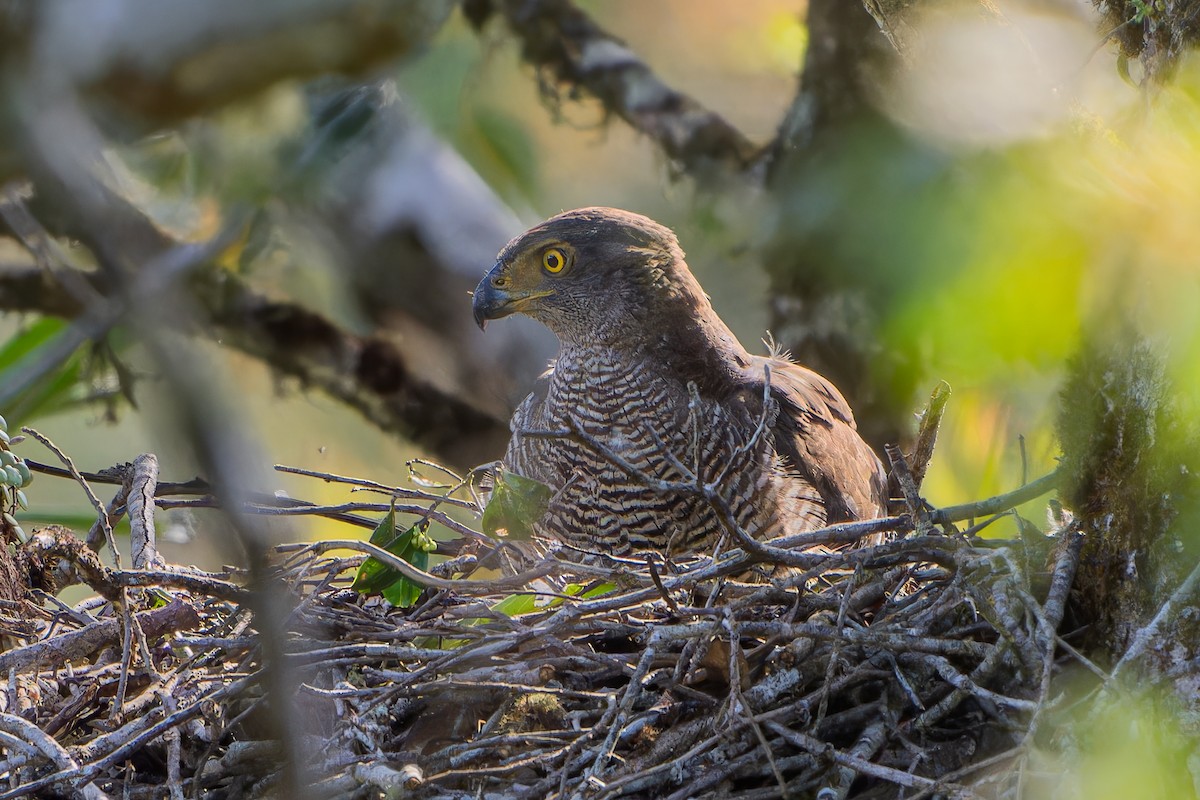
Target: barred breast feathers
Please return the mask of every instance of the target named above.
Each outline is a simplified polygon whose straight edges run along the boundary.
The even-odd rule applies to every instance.
[[[814,528],[829,522],[877,516],[884,511],[884,474],[880,462],[858,434],[850,408],[838,390],[824,378],[776,353],[763,357],[749,355],[715,311],[687,265],[674,233],[648,218],[618,209],[586,208],[556,216],[510,241],[476,291],[472,305],[478,323],[521,312],[545,324],[560,339],[560,358],[514,413],[505,462],[510,469],[550,485],[556,492],[537,530],[572,546],[610,552],[642,548],[705,548],[717,541],[725,524],[695,484],[717,488],[743,530],[757,537]]]

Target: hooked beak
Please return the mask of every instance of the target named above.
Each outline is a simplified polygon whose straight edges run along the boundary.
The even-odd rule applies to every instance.
[[[488,321],[500,318],[513,312],[511,305],[512,299],[506,290],[495,287],[492,282],[495,272],[494,268],[480,282],[474,291],[472,304],[474,320],[481,330],[484,330]]]
[[[495,280],[501,274],[502,266],[498,264],[481,280],[473,293],[473,315],[476,323],[483,331],[488,320],[495,320],[525,310],[532,301],[554,293],[550,291],[535,291],[531,292],[513,291],[495,286]]]

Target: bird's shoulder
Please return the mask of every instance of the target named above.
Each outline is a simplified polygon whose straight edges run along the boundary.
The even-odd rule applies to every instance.
[[[764,384],[769,373],[771,397],[780,405],[780,417],[800,417],[807,423],[824,426],[847,425],[853,430],[856,426],[852,410],[838,389],[823,376],[782,356],[749,356],[743,382],[743,389],[763,397]]]
[[[865,518],[882,514],[886,487],[886,475],[877,456],[859,435],[853,413],[839,390],[826,378],[781,356],[762,357],[751,356],[745,371],[745,390],[763,397],[768,371],[770,378],[769,393],[777,408],[771,429],[776,449],[789,466],[818,488],[828,507],[830,520]]]

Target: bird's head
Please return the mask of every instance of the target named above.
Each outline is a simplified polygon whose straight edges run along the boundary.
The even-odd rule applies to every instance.
[[[564,342],[604,342],[627,334],[650,318],[673,312],[695,314],[697,305],[707,306],[707,299],[686,266],[674,232],[644,216],[611,208],[584,208],[557,215],[513,239],[500,253],[494,266],[480,282],[473,295],[474,318],[481,328],[489,321],[520,312],[546,325]]]

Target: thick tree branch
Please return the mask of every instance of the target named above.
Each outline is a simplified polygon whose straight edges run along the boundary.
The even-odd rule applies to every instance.
[[[1163,84],[1174,72],[1181,59],[1200,42],[1200,7],[1191,2],[1148,3],[1137,0],[1122,0],[1115,2],[1093,0],[1093,4],[1104,17],[1107,38],[1118,42],[1124,57],[1141,61],[1148,80]]]
[[[504,421],[437,387],[410,370],[404,357],[392,342],[378,336],[359,336],[343,330],[318,314],[293,303],[273,301],[258,294],[239,279],[216,271],[207,273],[197,295],[218,330],[224,343],[263,360],[278,373],[293,377],[346,403],[376,425],[402,434],[457,465],[469,466],[501,453],[509,434]]]
[[[355,96],[348,106],[370,104],[374,117],[369,130],[359,137],[353,152],[320,176],[321,198],[314,206],[289,202],[288,213],[319,226],[357,307],[379,328],[398,333],[397,341],[414,372],[437,376],[443,389],[488,405],[484,409],[506,417],[557,350],[553,335],[531,320],[514,319],[482,336],[472,316],[468,296],[506,241],[526,227],[461,157],[416,118],[402,103],[390,101],[391,87],[385,84],[339,92],[316,103],[335,106],[349,93]],[[330,125],[318,124],[309,139],[318,139]]]
[[[228,345],[260,359],[279,374],[298,379],[308,388],[317,388],[346,403],[379,427],[405,435],[453,464],[470,465],[501,453],[508,434],[504,421],[438,388],[411,372],[402,353],[390,342],[380,337],[355,335],[340,328],[321,315],[293,303],[273,301],[257,293],[237,277],[215,266],[201,269],[194,278],[195,297],[214,324],[212,334]],[[77,302],[61,285],[48,282],[41,270],[27,268],[0,272],[0,311],[33,312],[70,318],[81,312]],[[97,292],[109,291],[100,277],[94,273],[87,275]]]
[[[523,58],[572,92],[582,90],[598,98],[606,109],[655,141],[669,157],[698,177],[714,166],[740,172],[752,163],[758,148],[718,114],[707,109],[694,99],[668,86],[619,39],[606,32],[568,0],[497,0],[493,3],[471,3],[468,12],[478,24],[493,10],[498,11],[521,42]]]
[[[102,118],[119,121],[121,134],[137,136],[252,97],[278,81],[333,73],[359,74],[420,49],[440,29],[455,5],[449,0],[327,0],[303,2],[292,0],[215,0],[200,5],[184,0],[97,0],[80,7],[44,3],[30,19],[0,18],[0,33],[34,43],[31,52],[54,60],[50,66],[61,78],[84,89],[87,101],[103,110]]]
[[[873,19],[859,2],[840,0],[810,0],[807,16],[809,39],[795,97],[781,124],[772,148],[775,163],[786,156],[806,153],[825,132],[833,132],[855,119],[872,112],[872,72],[887,68],[886,64],[895,55]]]

